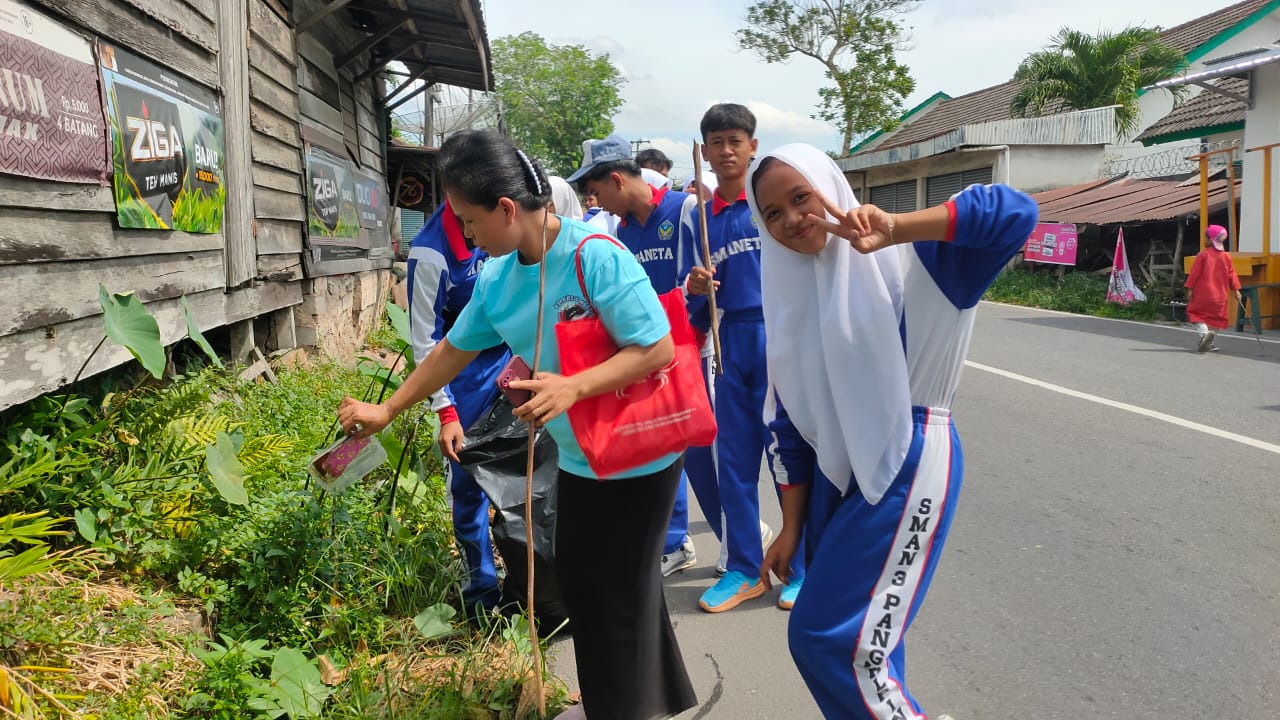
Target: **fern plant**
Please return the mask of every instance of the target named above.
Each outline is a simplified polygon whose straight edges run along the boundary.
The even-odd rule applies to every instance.
[[[68,534],[56,528],[65,519],[48,517],[48,511],[26,512],[18,511],[0,515],[0,587],[11,580],[55,569],[58,556],[50,552],[46,539]],[[69,464],[56,456],[51,443],[28,435],[23,449],[9,448],[9,459],[0,469],[0,500],[42,479],[57,474]],[[28,546],[20,551],[14,546]]]

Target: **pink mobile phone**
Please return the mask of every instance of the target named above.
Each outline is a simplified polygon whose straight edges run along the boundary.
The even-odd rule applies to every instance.
[[[510,382],[518,380],[529,380],[532,376],[531,370],[521,357],[513,355],[511,359],[498,375],[496,382],[500,390],[515,407],[519,407],[528,402],[533,395],[530,391],[510,388]]]

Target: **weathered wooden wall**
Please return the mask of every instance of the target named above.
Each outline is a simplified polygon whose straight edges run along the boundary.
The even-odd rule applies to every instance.
[[[299,93],[295,78],[298,59],[294,33],[278,4],[259,0],[248,0],[250,13],[249,80],[254,215],[259,278],[274,281],[300,280],[303,276],[302,257],[305,220],[305,175],[299,126]]]
[[[371,56],[368,51],[357,54],[341,67],[336,65],[365,39],[362,33],[352,32],[350,19],[345,12],[336,12],[297,38],[298,56],[297,70],[298,104],[301,122],[308,126],[308,131],[320,134],[332,148],[345,148],[347,158],[366,174],[384,176],[383,153],[384,127],[380,120],[382,104],[378,78],[370,77],[357,83],[355,79],[369,67]],[[369,259],[325,263],[323,273],[353,272],[391,267],[390,216],[388,212],[382,229],[362,231],[370,246]],[[321,0],[295,0],[293,8],[294,18],[305,18],[321,10],[326,3]]]
[[[103,334],[97,291],[99,281],[115,292],[135,291],[159,320],[165,341],[180,339],[186,331],[177,308],[177,299],[185,294],[202,328],[210,329],[299,304],[302,300],[302,171],[294,74],[296,54],[292,30],[279,16],[280,0],[249,0],[253,145],[253,202],[257,243],[257,277],[249,287],[227,291],[226,242],[223,235],[122,229],[118,226],[111,188],[40,181],[0,174],[0,410],[68,383]],[[220,92],[218,0],[28,0],[87,36],[104,38]],[[85,370],[86,377],[129,360],[127,351],[107,343]]]

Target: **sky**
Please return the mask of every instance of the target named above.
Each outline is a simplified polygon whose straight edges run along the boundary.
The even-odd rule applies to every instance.
[[[749,0],[483,0],[490,39],[532,30],[554,44],[579,44],[608,55],[628,80],[622,91],[624,105],[615,119],[615,131],[631,140],[647,140],[674,160],[673,178],[692,173],[692,145],[702,113],[714,102],[731,101],[747,105],[758,117],[757,135],[763,149],[790,142],[808,142],[826,150],[839,150],[840,136],[833,127],[812,118],[824,79],[820,63],[800,56],[785,64],[764,64],[754,54],[737,49],[733,32],[741,26]],[[903,104],[906,110],[939,91],[957,96],[1009,80],[1023,56],[1042,48],[1063,25],[1083,31],[1118,30],[1131,25],[1170,27],[1228,6],[1234,0],[924,0],[906,20],[912,35],[909,49],[899,55],[916,81],[916,90]]]

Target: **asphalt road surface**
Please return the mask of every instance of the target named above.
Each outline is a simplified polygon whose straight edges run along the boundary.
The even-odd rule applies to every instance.
[[[908,686],[929,714],[948,713],[960,720],[1114,718],[1163,720],[1280,717],[1280,342],[1227,333],[1219,338],[1220,354],[1191,353],[1195,335],[1187,329],[1073,316],[984,303],[954,411],[966,455],[965,485],[949,540],[928,597],[907,638]],[[679,720],[820,719],[786,648],[787,613],[775,608],[776,594],[715,616],[697,610],[698,596],[712,583],[718,544],[699,515],[691,521],[700,564],[667,580],[667,599],[701,705]],[[556,645],[553,667],[575,687],[573,656],[567,640]],[[778,527],[780,516],[767,475],[760,486],[765,519]]]

